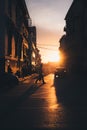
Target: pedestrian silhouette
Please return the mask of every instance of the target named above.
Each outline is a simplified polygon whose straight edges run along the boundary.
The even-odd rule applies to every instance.
[[[38,71],[38,76],[35,82],[36,84],[38,81],[42,81],[44,85],[44,82],[45,84],[44,77],[42,69],[42,64],[41,64]]]

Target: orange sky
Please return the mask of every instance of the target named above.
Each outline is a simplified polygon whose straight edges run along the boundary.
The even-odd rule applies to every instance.
[[[59,41],[58,41],[60,38],[62,34],[60,35],[61,34],[56,31],[55,32],[44,29],[40,29],[39,27],[37,34],[37,39],[39,39],[39,43],[38,41],[37,46],[40,50],[41,55],[42,59],[42,62],[47,62],[52,61],[50,62],[54,61],[57,61],[58,59],[58,53]]]
[[[30,16],[32,20],[32,25],[36,26],[37,30],[37,47],[39,48],[42,59],[42,62],[46,62],[55,61],[57,60],[59,55],[56,54],[58,54],[59,40],[63,34],[64,34],[63,29],[65,25],[65,20],[64,22],[65,15],[66,15],[69,8],[73,0],[55,0],[55,3],[54,0],[26,0],[27,5]],[[50,48],[52,49],[49,49]]]

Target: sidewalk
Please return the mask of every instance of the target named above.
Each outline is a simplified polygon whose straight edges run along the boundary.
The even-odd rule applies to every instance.
[[[0,93],[0,116],[3,117],[4,113],[8,113],[9,109],[10,111],[12,107],[13,110],[15,106],[16,108],[16,104],[17,106],[19,102],[20,104],[21,98],[22,100],[25,96],[26,98],[26,94],[32,92],[32,91],[34,84],[35,76],[36,78],[37,74],[33,74],[28,76],[27,76],[23,78],[19,78],[19,85],[16,86],[6,90]]]
[[[23,78],[18,78],[19,82],[19,84],[13,87],[12,85],[11,87],[5,86],[0,88],[0,97],[2,100],[3,96],[5,100],[6,98],[7,97],[11,97],[9,99],[13,97],[18,97],[22,95],[24,93],[29,89],[30,89],[30,88],[34,83],[35,79],[37,75],[38,74],[34,74],[27,76]]]
[[[28,79],[34,79],[39,75],[35,73],[30,75],[23,77],[25,78],[18,78],[20,83],[21,82],[22,82]]]

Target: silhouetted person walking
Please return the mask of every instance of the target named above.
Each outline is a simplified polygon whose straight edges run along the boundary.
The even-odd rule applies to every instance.
[[[42,80],[43,84],[45,83],[43,74],[42,69],[42,64],[41,64],[39,69],[38,72],[38,77],[35,82],[36,84],[37,82]]]

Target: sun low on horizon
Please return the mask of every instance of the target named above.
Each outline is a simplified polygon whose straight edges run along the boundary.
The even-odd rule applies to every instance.
[[[48,54],[47,60],[50,62],[59,62],[60,61],[60,57],[58,53],[59,52],[54,51],[56,52],[52,52],[49,56]]]
[[[54,62],[58,62],[59,63],[61,59],[59,51],[50,51],[44,50],[44,52],[42,52],[41,57],[43,63]]]
[[[64,33],[64,31],[63,29],[65,25],[65,21],[64,19],[70,6],[73,1],[74,0],[56,0],[55,2],[52,0],[25,0],[28,8],[29,14],[31,18],[32,22],[32,26],[36,26],[36,33],[37,46],[40,51],[41,57],[43,63],[54,62],[58,62],[58,63],[62,62],[63,59],[59,53],[58,48],[59,45],[58,42],[61,37]],[[53,46],[56,44],[57,45],[55,49]],[[40,43],[40,47],[39,45]],[[52,46],[53,48],[51,48]]]

